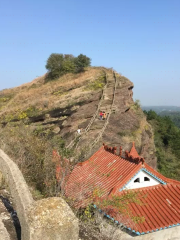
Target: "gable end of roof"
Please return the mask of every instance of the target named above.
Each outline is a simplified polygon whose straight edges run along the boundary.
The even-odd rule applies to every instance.
[[[134,179],[135,179],[138,174],[142,171],[146,172],[148,174],[164,185],[168,184],[167,183],[161,179],[157,177],[157,176],[153,174],[145,168],[141,168],[140,170],[136,172],[136,174],[132,177],[120,188],[119,192],[120,192],[126,189],[126,187],[128,184],[129,183]]]
[[[155,175],[146,169],[147,168],[143,168],[140,170],[144,171],[150,175],[164,185],[168,184],[167,183],[161,179],[159,178]]]

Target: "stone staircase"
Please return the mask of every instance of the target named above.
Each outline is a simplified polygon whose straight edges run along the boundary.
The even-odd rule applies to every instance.
[[[109,119],[111,114],[114,110],[115,108],[114,104],[116,88],[116,82],[117,84],[116,77],[116,73],[114,72],[111,74],[107,75],[107,84],[106,89],[104,92],[104,96],[103,100],[101,104],[100,110],[103,111],[105,111],[107,116],[106,119],[106,120],[98,121],[103,123],[102,124],[98,123],[98,122],[97,118],[96,120],[93,125],[92,124],[91,131],[95,124],[96,124],[96,129],[100,126],[102,127],[98,129],[100,130],[97,135],[97,136],[90,146],[89,150],[93,150],[91,149],[98,143],[102,136],[109,122]],[[95,123],[97,122],[97,124]]]
[[[90,127],[89,130],[90,131],[97,129],[102,129],[104,125],[108,118],[108,117],[111,113],[114,96],[115,80],[114,72],[110,73],[112,74],[107,74],[106,76],[106,80],[107,82],[106,87],[103,92],[103,96],[100,104],[98,113],[96,117]],[[106,120],[99,120],[99,112],[101,111],[105,111],[106,113]]]
[[[95,113],[91,119],[88,125],[85,129],[83,133],[77,138],[73,139],[69,145],[68,144],[67,148],[71,148],[76,144],[75,149],[78,149],[80,145],[81,146],[88,146],[89,150],[90,151],[98,142],[101,138],[109,122],[109,119],[111,114],[115,109],[114,102],[115,98],[116,86],[117,81],[116,80],[116,74],[114,71],[111,73],[106,74],[106,82],[107,82],[103,90],[102,96],[98,105],[97,109]],[[100,120],[99,117],[99,112],[101,111],[105,111],[106,113],[106,119],[104,120]]]

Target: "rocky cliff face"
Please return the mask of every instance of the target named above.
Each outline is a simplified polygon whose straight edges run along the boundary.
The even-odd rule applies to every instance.
[[[89,155],[96,151],[103,142],[112,146],[122,146],[123,150],[129,150],[134,140],[139,154],[144,157],[146,162],[156,169],[156,163],[155,150],[152,130],[138,104],[133,102],[133,83],[126,78],[116,73],[109,69],[101,68],[90,68],[84,73],[76,75],[69,74],[56,81],[45,83],[45,76],[36,79],[32,82],[13,89],[0,91],[0,111],[1,133],[7,129],[19,128],[23,123],[29,131],[41,136],[49,134],[56,135],[65,140],[66,145],[70,148],[75,148],[75,152],[83,152],[82,156],[82,160]],[[99,111],[106,111],[106,120],[99,120]],[[81,135],[77,137],[77,129],[81,128]]]

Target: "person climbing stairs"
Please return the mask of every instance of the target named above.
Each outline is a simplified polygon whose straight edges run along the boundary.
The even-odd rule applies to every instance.
[[[106,79],[107,83],[104,88],[103,91],[102,96],[98,105],[97,111],[95,113],[90,121],[88,125],[85,129],[84,134],[82,134],[80,138],[79,136],[78,143],[76,140],[76,144],[75,148],[78,149],[81,144],[89,146],[90,151],[100,139],[102,136],[108,124],[111,113],[113,111],[114,107],[114,103],[116,88],[116,74],[114,71],[111,73],[107,73],[106,75]],[[106,117],[105,117],[104,121],[100,121],[100,111],[104,112]],[[68,147],[72,147],[74,143],[73,140]]]

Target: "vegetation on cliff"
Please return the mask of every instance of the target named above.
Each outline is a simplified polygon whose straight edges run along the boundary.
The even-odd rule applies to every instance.
[[[99,101],[99,96],[105,83],[105,73],[103,68],[95,68],[91,67],[85,69],[84,73],[69,73],[65,74],[54,81],[50,81],[46,84],[46,75],[38,78],[31,82],[16,88],[0,91],[0,134],[1,132],[0,146],[18,165],[28,183],[34,190],[34,197],[47,196],[55,196],[58,191],[56,184],[55,173],[56,166],[52,161],[52,154],[55,149],[61,156],[70,158],[74,155],[73,150],[68,150],[64,147],[68,136],[74,135],[74,132],[69,133],[69,125],[72,124],[67,122],[82,106],[94,101]],[[80,112],[80,119],[76,119],[72,120],[74,125],[83,122],[84,112]],[[76,153],[77,161],[79,156]],[[84,121],[88,121],[85,117]],[[91,115],[86,118],[91,118]]]
[[[49,72],[47,78],[48,81],[55,79],[67,73],[79,73],[84,71],[84,68],[90,66],[92,60],[85,55],[81,54],[76,57],[70,54],[60,54],[54,53],[49,56],[49,57],[46,64],[46,68]]]
[[[180,180],[180,130],[172,121],[168,116],[161,117],[155,112],[151,110],[149,111],[144,111],[147,117],[148,122],[151,124],[154,130],[154,140],[156,148],[157,163],[158,169],[161,173],[167,177],[172,178],[178,180]]]

